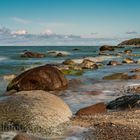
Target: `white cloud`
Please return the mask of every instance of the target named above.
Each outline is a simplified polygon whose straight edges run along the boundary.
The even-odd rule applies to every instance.
[[[47,29],[42,33],[45,35],[55,35],[55,34],[52,30],[48,29]]]
[[[79,35],[65,34],[57,34],[53,32],[53,31],[49,29],[45,30],[42,34],[29,34],[26,30],[22,30],[12,31],[10,29],[6,28],[0,28],[0,45],[95,45],[112,44],[117,44],[122,41],[115,38],[93,38],[95,37],[90,38],[85,36],[84,38]]]
[[[11,34],[18,35],[24,35],[29,33],[25,30],[17,30],[19,31],[15,31],[11,32]]]
[[[21,24],[28,24],[32,21],[25,19],[24,19],[17,17],[12,17],[11,19],[16,22],[20,23]]]

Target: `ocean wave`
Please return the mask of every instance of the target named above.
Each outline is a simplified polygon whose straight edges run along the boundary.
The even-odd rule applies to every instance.
[[[85,59],[88,59],[95,62],[101,62],[105,60],[112,60],[112,59],[117,57],[113,56],[99,56],[97,57],[87,57],[79,59],[75,59],[73,60],[77,63],[83,63],[81,62]]]
[[[1,56],[0,57],[0,61],[7,60],[8,58],[9,57]]]

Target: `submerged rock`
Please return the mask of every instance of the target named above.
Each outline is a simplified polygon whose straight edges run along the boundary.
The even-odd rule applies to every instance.
[[[116,73],[106,76],[103,77],[104,80],[124,80],[128,79],[128,74],[126,73]]]
[[[43,135],[47,136],[53,134],[59,134],[63,128],[64,123],[68,122],[72,114],[68,106],[58,97],[47,92],[43,91],[35,90],[37,91],[24,91],[18,92],[13,95],[0,98],[0,125],[3,126],[9,130],[6,131],[12,131],[16,130],[20,131],[29,132],[35,134]]]
[[[107,109],[130,109],[136,107],[140,107],[140,95],[126,95],[128,96],[123,96],[116,99],[108,103],[110,104],[107,105]]]
[[[63,74],[67,75],[80,76],[85,72],[83,70],[79,70],[69,69],[62,69],[61,72],[62,70]]]
[[[36,52],[32,52],[28,51],[21,55],[21,57],[35,58],[41,58],[45,57],[45,54]]]
[[[22,73],[11,81],[7,87],[7,91],[14,89],[18,91],[29,90],[43,90],[48,91],[61,90],[66,88],[68,83],[67,80],[62,72],[55,67],[47,65],[43,66],[42,66],[31,69],[26,71]]]
[[[103,103],[97,103],[97,104],[83,108],[78,111],[77,111],[76,115],[78,116],[87,115],[94,115],[98,113],[103,113],[107,112],[106,105]]]

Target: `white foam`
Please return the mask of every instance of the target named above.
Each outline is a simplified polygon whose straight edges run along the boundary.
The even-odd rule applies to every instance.
[[[2,56],[0,56],[0,61],[7,60],[9,58]]]
[[[111,60],[113,58],[117,58],[114,56],[99,56],[97,57],[87,57],[80,59],[75,59],[73,60],[77,63],[83,63],[81,62],[85,59],[88,59],[95,62],[101,62],[105,60]]]
[[[62,51],[53,50],[49,51],[48,50],[47,54],[53,56],[58,55],[56,54],[62,53],[64,55],[70,55],[70,53],[66,51]]]

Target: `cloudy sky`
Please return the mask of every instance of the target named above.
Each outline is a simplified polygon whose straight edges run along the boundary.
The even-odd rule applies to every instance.
[[[89,45],[112,44],[116,44],[123,40],[136,37],[140,37],[140,20],[139,16],[140,12],[140,0],[0,0],[0,45]]]

